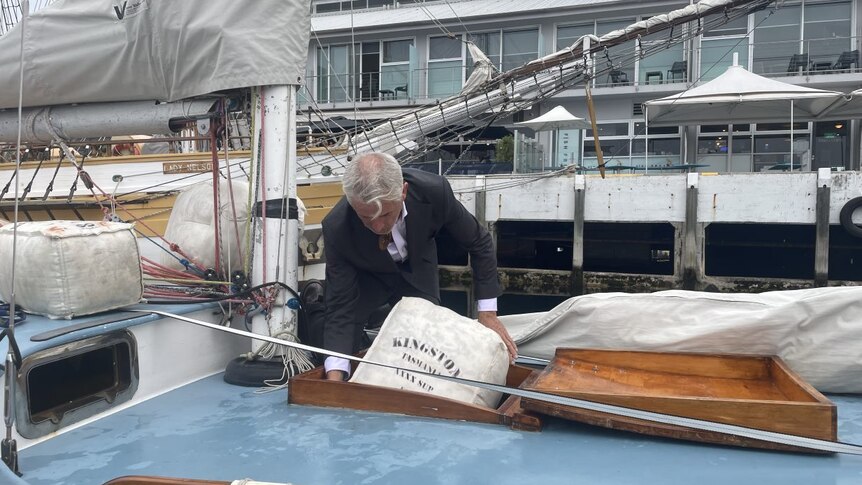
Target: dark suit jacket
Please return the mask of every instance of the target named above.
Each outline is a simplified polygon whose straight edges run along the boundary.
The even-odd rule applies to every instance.
[[[448,182],[444,177],[412,169],[403,169],[404,179],[408,184],[406,229],[408,264],[397,265],[387,251],[379,249],[378,236],[366,228],[343,197],[322,221],[326,262],[326,286],[325,290],[326,318],[324,334],[324,348],[343,353],[353,353],[356,327],[364,324],[357,309],[370,302],[377,306],[385,304],[391,292],[384,294],[384,286],[366,284],[377,276],[383,282],[401,274],[406,281],[422,293],[439,298],[439,275],[435,237],[444,227],[462,247],[470,253],[476,299],[496,298],[501,292],[497,272],[496,255],[491,235],[464,207],[455,197]]]

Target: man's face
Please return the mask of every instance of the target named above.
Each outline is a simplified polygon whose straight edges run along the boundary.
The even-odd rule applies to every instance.
[[[363,225],[377,235],[384,235],[390,233],[402,211],[403,203],[407,193],[407,183],[404,182],[401,199],[396,201],[381,201],[382,211],[375,217],[377,213],[377,205],[372,203],[368,204],[356,201],[349,201],[351,206],[357,214]]]

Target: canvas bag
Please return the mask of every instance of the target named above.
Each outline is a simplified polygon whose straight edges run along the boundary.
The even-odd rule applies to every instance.
[[[412,369],[503,385],[505,384],[509,365],[509,355],[504,343],[497,333],[477,322],[420,298],[403,298],[392,310],[386,319],[377,337],[365,356],[369,360],[402,367],[398,370],[360,363],[350,382],[423,392],[490,408],[496,408],[501,397],[500,393],[417,374],[401,369]]]
[[[213,181],[205,181],[188,186],[178,195],[172,209],[165,232],[165,240],[178,245],[182,252],[205,268],[215,268],[214,215]],[[231,271],[242,269],[247,251],[247,231],[249,186],[246,182],[236,180],[231,183],[226,180],[219,180],[219,225],[221,242],[220,247],[224,265],[229,261]],[[185,269],[176,258],[167,253],[162,253],[161,264],[180,270]],[[231,201],[231,191],[233,195],[233,205]],[[234,207],[237,212],[234,219]]]
[[[28,312],[44,315],[50,318],[70,318],[114,309],[138,303],[143,296],[143,279],[137,240],[132,230],[133,224],[113,222],[65,221],[41,221],[18,223],[15,282],[16,304]],[[0,227],[0,298],[10,301],[12,292],[12,269],[13,223]]]

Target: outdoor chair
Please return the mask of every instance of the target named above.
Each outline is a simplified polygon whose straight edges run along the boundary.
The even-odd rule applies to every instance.
[[[787,71],[789,73],[796,74],[800,72],[800,71],[804,72],[809,69],[809,56],[808,52],[803,54],[792,54],[789,65]]]
[[[857,70],[859,66],[859,50],[854,50],[852,51],[846,51],[842,52],[834,64],[832,65],[831,70],[836,71],[840,70],[843,71],[849,71],[853,65]]]
[[[396,86],[394,89],[395,96],[396,100],[398,97],[398,93],[400,92],[404,92],[406,97],[407,96],[408,90],[408,85],[406,84],[402,86]]]
[[[682,81],[687,81],[687,61],[677,61],[672,64],[671,69],[667,71],[668,76],[668,82],[673,82],[678,78]]]

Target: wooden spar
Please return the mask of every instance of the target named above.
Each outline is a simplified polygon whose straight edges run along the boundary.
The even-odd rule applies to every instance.
[[[590,84],[588,81],[584,86],[585,88],[586,98],[589,116],[592,127],[594,142],[599,170],[601,178],[605,179],[605,164],[603,158],[603,154],[600,142],[594,106],[591,94]]]

